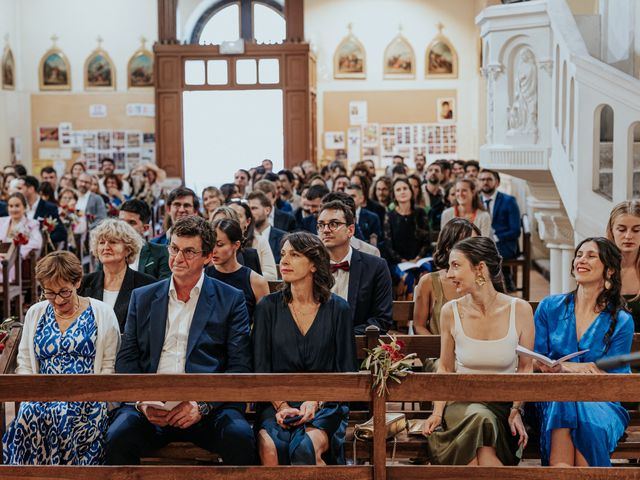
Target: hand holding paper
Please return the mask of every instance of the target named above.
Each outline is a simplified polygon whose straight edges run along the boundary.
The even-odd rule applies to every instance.
[[[564,362],[581,355],[589,351],[588,349],[572,353],[565,356],[557,360],[553,360],[549,358],[544,355],[534,352],[520,345],[518,345],[516,349],[516,353],[522,356],[534,359],[550,367],[554,367]]]

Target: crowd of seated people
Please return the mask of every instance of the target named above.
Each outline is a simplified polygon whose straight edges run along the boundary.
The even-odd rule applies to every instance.
[[[309,373],[358,371],[354,338],[373,325],[383,334],[393,329],[392,304],[397,298],[414,299],[414,324],[417,335],[440,335],[441,353],[432,370],[463,373],[605,373],[596,366],[597,360],[630,352],[633,333],[640,328],[640,202],[634,199],[615,206],[601,237],[588,238],[577,246],[573,266],[576,290],[543,299],[534,316],[528,303],[508,294],[515,289],[513,273],[501,263],[519,255],[520,212],[515,198],[500,191],[500,172],[481,168],[477,162],[416,159],[413,172],[398,155],[386,173],[379,177],[371,160],[357,163],[351,171],[337,161],[318,172],[311,162],[274,173],[271,160],[236,172],[232,183],[204,188],[201,198],[185,185],[162,193],[163,172],[154,166],[143,166],[122,179],[111,159],[103,159],[100,176],[93,176],[80,161],[63,175],[46,166],[38,179],[19,165],[3,169],[3,200],[0,204],[0,240],[10,242],[23,233],[21,254],[44,251],[35,271],[45,299],[28,308],[19,349],[17,373],[46,374],[117,373]],[[345,431],[349,413],[348,403],[284,398],[257,406],[253,429],[245,417],[246,404],[188,401],[165,407],[143,400],[111,408],[103,402],[23,402],[2,438],[5,464],[135,464],[169,442],[186,440],[220,455],[225,465],[343,464]],[[453,402],[437,402],[424,427],[431,464],[494,466],[518,464],[528,440],[523,402]],[[627,411],[617,402],[542,402],[530,410],[538,419],[542,464],[558,466],[605,466],[630,420]],[[89,229],[91,252],[98,262],[96,271],[86,274],[78,257],[69,251],[72,236]],[[583,349],[588,351],[553,368],[515,353],[518,344],[554,359]],[[162,197],[166,215],[162,222],[153,221]],[[59,250],[47,254],[46,238]],[[279,281],[277,292],[269,293],[269,282]],[[630,372],[626,366],[607,373]]]

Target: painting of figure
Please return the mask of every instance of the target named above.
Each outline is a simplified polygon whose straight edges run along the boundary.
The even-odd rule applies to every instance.
[[[40,86],[41,90],[69,90],[71,87],[70,76],[70,66],[64,54],[60,51],[56,49],[52,49],[46,53],[41,61],[40,68]]]
[[[363,46],[353,34],[349,34],[339,45],[334,56],[334,78],[339,79],[347,78],[360,79],[366,78],[366,54]]]
[[[406,39],[402,35],[398,35],[394,39],[387,47],[384,54],[384,78],[391,79],[399,79],[414,78],[415,74],[415,59],[413,49]]]
[[[85,63],[85,89],[115,89],[115,71],[112,63],[106,52],[98,51],[94,51],[90,56]]]
[[[9,47],[6,47],[2,58],[2,88],[8,90],[13,90],[15,87],[15,63],[12,51]]]
[[[153,87],[154,83],[153,70],[153,57],[151,52],[144,50],[139,50],[131,58],[128,65],[128,84],[129,88],[138,88]]]

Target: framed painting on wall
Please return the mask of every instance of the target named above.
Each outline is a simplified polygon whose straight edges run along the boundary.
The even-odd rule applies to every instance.
[[[411,79],[415,78],[415,55],[412,47],[406,38],[400,32],[385,49],[384,56],[384,63],[383,70],[385,79]]]
[[[71,69],[69,61],[62,51],[55,45],[58,38],[55,34],[52,38],[53,42],[53,46],[45,53],[41,59],[39,66],[39,84],[41,90],[71,90]]]
[[[15,90],[15,62],[13,54],[11,48],[7,45],[6,45],[3,52],[1,65],[2,75],[2,88],[6,90]]]
[[[348,24],[349,33],[339,44],[334,55],[334,79],[366,79],[366,54],[364,46],[352,32],[352,25]]]
[[[143,37],[141,48],[135,52],[128,62],[127,74],[128,82],[128,88],[145,88],[154,86],[153,57],[153,53],[145,48],[146,41]]]
[[[455,99],[449,97],[445,98],[437,98],[437,121],[441,123],[455,123],[456,119],[456,112]]]
[[[84,78],[85,90],[115,90],[116,84],[116,76],[115,67],[113,62],[106,51],[101,48],[102,39],[98,37],[98,48],[91,53],[85,62],[84,67]]]
[[[443,24],[438,24],[439,33],[432,41],[427,48],[425,58],[425,78],[458,78],[458,61],[457,52],[447,37],[442,34]]]

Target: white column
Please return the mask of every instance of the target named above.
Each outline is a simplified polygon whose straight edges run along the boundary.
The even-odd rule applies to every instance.
[[[558,245],[553,243],[548,243],[547,246],[549,248],[550,256],[550,294],[552,295],[557,294],[562,292],[563,276],[563,263],[562,252]]]
[[[574,255],[574,248],[572,245],[564,244],[559,246],[561,250],[562,272],[562,292],[568,292],[574,290],[576,285],[574,277],[571,274],[572,266]]]

